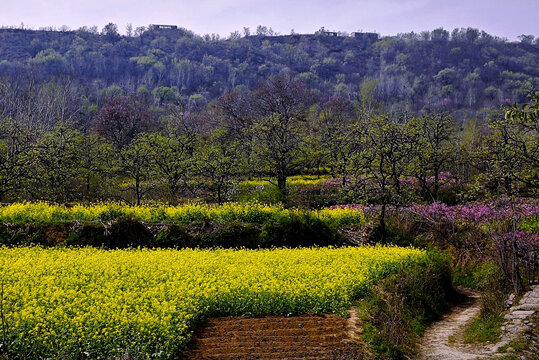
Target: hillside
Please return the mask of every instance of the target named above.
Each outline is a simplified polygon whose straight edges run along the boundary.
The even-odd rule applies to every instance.
[[[339,95],[355,99],[363,83],[373,85],[376,99],[386,104],[390,110],[407,110],[413,112],[442,105],[455,113],[462,109],[461,119],[485,107],[497,106],[506,102],[525,102],[531,89],[539,87],[539,45],[528,37],[519,42],[509,42],[476,29],[456,29],[451,32],[441,29],[419,34],[411,33],[385,37],[361,33],[350,36],[321,32],[309,35],[298,34],[271,36],[264,34],[244,36],[237,35],[223,40],[215,36],[198,36],[185,29],[138,28],[131,36],[120,36],[114,24],[110,24],[101,31],[85,28],[75,31],[41,31],[14,29],[0,29],[0,76],[4,82],[12,83],[30,76],[40,81],[67,77],[81,86],[83,92],[91,101],[96,102],[99,91],[115,84],[130,92],[146,88],[151,91],[157,88],[170,88],[173,97],[194,97],[205,103],[238,86],[252,88],[261,78],[289,71],[301,78],[308,88],[317,90],[321,95]]]

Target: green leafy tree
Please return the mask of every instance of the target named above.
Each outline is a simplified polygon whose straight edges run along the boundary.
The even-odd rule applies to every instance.
[[[525,185],[536,191],[539,185],[539,94],[538,92],[533,99],[520,107],[516,104],[505,107],[505,116],[495,118],[490,124],[491,135],[489,136],[485,145],[485,153],[493,174],[502,179],[507,193],[511,195],[514,193],[514,183],[517,182]]]
[[[403,123],[384,115],[377,115],[369,118],[360,124],[366,129],[360,139],[361,147],[354,161],[354,167],[357,174],[362,173],[366,176],[358,178],[356,188],[363,192],[362,196],[381,204],[381,210],[379,228],[382,241],[386,240],[387,233],[386,228],[386,209],[389,204],[395,204],[400,202],[401,189],[400,180],[405,173],[410,150],[410,141]]]
[[[433,114],[428,114],[414,118],[407,123],[408,131],[410,135],[411,147],[409,174],[415,177],[419,182],[422,188],[422,192],[434,201],[439,200],[439,191],[444,182],[442,178],[442,173],[451,170],[455,155],[456,149],[456,143],[455,138],[457,129],[454,120],[446,113],[437,113]]]
[[[327,152],[328,160],[328,164],[335,178],[337,175],[342,176],[342,187],[346,186],[349,169],[354,156],[359,149],[360,144],[358,143],[360,129],[357,126],[353,117],[353,110],[351,104],[343,98],[337,97],[333,97],[323,104],[320,111],[319,116],[320,135],[322,148]]]
[[[195,155],[195,165],[199,179],[199,183],[212,194],[213,200],[220,204],[227,200],[230,200],[237,178],[243,169],[244,159],[240,140],[231,138],[225,130],[217,128],[210,136],[203,136],[199,137],[199,141]]]
[[[83,183],[83,193],[85,198],[89,200],[99,199],[109,197],[110,193],[107,188],[111,186],[117,171],[117,163],[115,157],[115,152],[111,144],[101,137],[95,134],[86,134],[81,136],[80,142],[78,142],[80,158],[81,163],[79,175]]]
[[[84,136],[74,129],[61,125],[59,125],[50,132],[44,134],[39,140],[33,148],[27,155],[28,166],[30,170],[29,180],[26,189],[31,193],[33,198],[66,203],[80,198],[82,193],[81,164],[82,157],[80,144]]]
[[[119,167],[121,175],[125,177],[129,181],[129,185],[124,190],[133,191],[135,196],[136,204],[140,205],[145,194],[155,187],[156,183],[152,182],[155,178],[155,165],[153,154],[151,134],[144,133],[135,139],[119,152]]]
[[[153,153],[153,160],[157,177],[166,179],[170,193],[170,200],[173,201],[181,189],[188,187],[189,181],[193,174],[194,160],[194,151],[196,146],[197,136],[195,129],[188,124],[188,119],[185,119],[181,113],[176,116],[171,116],[167,118],[164,130],[161,134],[157,133],[148,135],[148,139]]]

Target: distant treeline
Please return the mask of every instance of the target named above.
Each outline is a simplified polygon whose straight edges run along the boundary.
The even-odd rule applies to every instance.
[[[77,91],[78,107],[85,113],[95,112],[103,103],[103,92],[145,93],[157,113],[169,104],[191,102],[202,108],[228,91],[244,88],[251,91],[261,79],[287,73],[293,75],[319,96],[339,96],[349,100],[356,100],[362,88],[372,88],[373,97],[389,111],[416,113],[425,108],[443,107],[459,120],[475,116],[484,116],[485,108],[498,107],[503,103],[525,102],[530,91],[539,87],[539,45],[532,35],[520,36],[521,42],[509,42],[473,28],[403,34],[385,37],[369,36],[330,36],[323,30],[311,35],[277,35],[270,29],[259,25],[254,35],[246,28],[242,34],[234,32],[226,40],[214,35],[199,36],[185,29],[128,28],[125,36],[120,35],[116,25],[110,23],[100,31],[95,27],[76,30],[40,31],[13,29],[0,29],[0,81],[7,86],[23,86],[69,80],[71,91]]]

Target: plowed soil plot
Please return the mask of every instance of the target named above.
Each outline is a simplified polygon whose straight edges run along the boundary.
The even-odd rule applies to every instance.
[[[335,316],[297,316],[291,317],[273,316],[259,318],[239,317],[213,318],[209,320],[196,331],[184,355],[185,359],[362,359],[362,351],[359,346],[350,340],[350,320]]]

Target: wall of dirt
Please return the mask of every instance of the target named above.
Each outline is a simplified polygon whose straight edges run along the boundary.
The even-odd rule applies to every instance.
[[[218,359],[222,360],[241,359],[364,359],[370,358],[364,346],[354,341],[357,337],[354,316],[349,319],[332,315],[322,316],[305,315],[288,317],[282,316],[271,316],[258,318],[244,317],[226,317],[209,319],[196,330],[184,354],[185,359]]]

